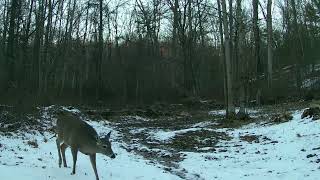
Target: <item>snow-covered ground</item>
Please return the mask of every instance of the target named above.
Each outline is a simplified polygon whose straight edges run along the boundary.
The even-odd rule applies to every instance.
[[[206,180],[233,180],[237,179],[250,180],[318,180],[320,176],[320,157],[319,153],[320,149],[320,126],[319,121],[313,121],[310,119],[300,119],[302,110],[293,112],[293,120],[284,123],[271,125],[261,124],[251,124],[239,129],[211,129],[218,131],[226,132],[232,140],[219,142],[214,152],[203,153],[191,152],[180,152],[185,154],[185,159],[179,163],[179,169],[187,173],[185,179]],[[0,180],[48,180],[52,179],[61,180],[72,179],[82,180],[95,179],[93,171],[88,157],[80,153],[77,163],[77,175],[70,175],[72,160],[70,150],[67,151],[68,168],[59,168],[55,140],[50,133],[41,134],[33,131],[26,134],[24,133],[9,136],[0,135]],[[121,133],[105,122],[93,122],[88,122],[96,129],[99,134],[104,134],[112,131],[111,138],[114,152],[118,154],[115,159],[111,159],[102,155],[97,155],[97,166],[100,180],[108,179],[117,180],[178,180],[182,178],[164,170],[163,165],[147,160],[133,152],[129,152],[123,147],[128,146],[121,139]],[[180,130],[173,131],[153,130],[149,132],[151,138],[166,141],[177,135],[192,131],[201,130],[212,123],[206,122]],[[242,139],[247,136],[258,138],[251,142]],[[37,142],[38,147],[33,147],[34,143],[29,142]],[[48,118],[46,112],[42,118]],[[79,113],[75,109],[74,113]]]
[[[226,110],[224,109],[222,110],[213,110],[208,112],[209,115],[224,115],[226,114]],[[246,110],[249,115],[250,113],[250,116],[253,116],[259,112],[259,110],[253,109],[248,109]],[[236,113],[238,113],[240,108],[238,106],[235,110]]]
[[[204,179],[211,179],[232,180],[236,179],[251,180],[320,180],[320,174],[319,151],[320,147],[320,125],[319,121],[313,121],[310,119],[300,119],[302,111],[296,111],[293,115],[293,120],[282,124],[268,126],[264,126],[252,124],[237,130],[224,129],[233,137],[233,140],[219,143],[221,147],[217,149],[217,153],[186,153],[187,157],[184,161],[180,163],[181,167],[186,169],[190,172],[197,173]],[[259,137],[259,143],[253,142],[241,141],[240,136],[253,135]]]
[[[66,155],[68,166],[68,168],[58,168],[58,161],[57,148],[55,142],[55,138],[50,139],[53,135],[49,133],[39,134],[41,133],[21,133],[21,135],[16,135],[8,137],[0,135],[0,180],[48,180],[52,179],[61,180],[81,180],[96,179],[90,163],[89,157],[81,153],[78,156],[76,175],[71,175],[71,171],[72,159],[70,149],[67,150]],[[105,126],[106,123],[89,122],[97,131],[100,134],[105,134],[112,130],[111,137],[113,151],[118,155],[115,159],[111,159],[105,156],[98,154],[97,157],[97,167],[100,180],[108,179],[117,180],[177,180],[181,178],[164,171],[162,166],[148,162],[141,157],[128,152],[122,147],[122,143],[113,140],[119,135],[117,131]],[[30,145],[30,141],[39,145],[35,148]],[[48,114],[45,112],[42,118],[47,118]],[[69,112],[78,113],[77,109]]]
[[[58,168],[58,161],[57,150],[54,139],[44,142],[44,137],[40,134],[27,134],[26,136],[16,137],[1,137],[0,164],[0,179],[3,180],[44,180],[55,179],[59,180],[72,179],[82,180],[95,179],[93,171],[88,157],[80,153],[78,157],[76,175],[71,175],[71,166],[72,160],[71,153],[67,152],[66,154],[69,168]],[[113,142],[113,150],[118,154],[116,158],[112,160],[109,158],[102,155],[97,155],[97,162],[98,172],[101,180],[105,179],[122,180],[128,179],[155,180],[169,180],[180,179],[177,177],[165,172],[159,167],[153,164],[148,164],[148,162],[140,157],[128,152],[122,148],[120,143]],[[30,140],[37,141],[39,148],[34,148],[26,143]],[[108,128],[99,128],[99,132],[108,132]],[[53,135],[45,134],[46,138],[48,138]]]

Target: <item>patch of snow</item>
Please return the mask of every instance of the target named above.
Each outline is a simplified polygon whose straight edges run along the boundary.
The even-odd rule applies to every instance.
[[[49,105],[51,106],[47,106],[43,108],[45,112],[46,111],[47,111],[55,107],[55,105]]]
[[[320,71],[320,64],[316,64],[314,68],[315,71]]]
[[[319,154],[319,150],[313,150],[320,146],[320,126],[319,121],[313,121],[310,119],[300,119],[302,111],[295,111],[293,114],[293,120],[280,124],[264,126],[258,125],[254,126],[252,125],[239,129],[234,130],[230,129],[223,129],[233,138],[232,140],[218,143],[219,148],[215,153],[203,153],[185,152],[187,158],[180,163],[181,168],[185,169],[190,173],[199,174],[203,179],[232,180],[236,179],[249,180],[283,180],[316,180],[320,178],[319,164],[315,163],[320,156],[310,157],[306,157],[310,154]],[[258,143],[250,143],[239,139],[244,135],[249,135],[264,136],[272,140]]]
[[[77,180],[95,179],[89,158],[85,155],[79,153],[78,157],[76,175],[70,175],[71,171],[70,165],[72,164],[71,152],[66,152],[69,168],[58,168],[58,160],[55,143],[53,140],[46,143],[42,142],[38,148],[33,148],[31,149],[20,140],[10,140],[3,143],[11,145],[9,150],[2,150],[1,154],[0,167],[1,170],[0,179],[13,179],[36,180],[52,179],[61,180]],[[97,166],[100,179],[111,179],[115,180],[132,179],[140,179],[147,180],[151,179],[158,180],[164,179],[168,180],[181,179],[164,171],[159,168],[155,167],[136,155],[130,154],[120,147],[118,143],[113,143],[113,148],[117,155],[116,159],[112,160],[104,156],[97,154]],[[15,148],[15,152],[10,150]],[[29,149],[26,151],[23,149]],[[21,149],[21,151],[16,149]]]
[[[204,151],[209,151],[214,149],[214,147],[204,147],[202,148],[197,148],[197,150]]]
[[[125,119],[133,119],[141,121],[149,121],[149,119],[147,118],[142,117],[137,115],[133,116],[125,116],[124,115]]]
[[[172,131],[168,131],[160,130],[156,132],[150,132],[151,139],[154,139],[160,141],[170,141],[175,135],[176,137],[176,133],[178,132]]]
[[[211,115],[225,115],[226,114],[226,110],[211,110],[213,111],[209,111],[208,114]]]
[[[70,107],[62,106],[62,109],[69,112],[70,112],[74,114],[78,114],[82,112],[80,110],[73,107]]]
[[[208,112],[209,115],[224,115],[226,114],[226,110],[224,109],[222,110],[213,110]],[[253,109],[249,109],[247,108],[246,110],[249,115],[253,115],[259,113],[259,110]],[[238,106],[235,110],[236,113],[238,113],[240,109]]]
[[[216,125],[219,123],[208,121],[204,121],[206,122],[200,122],[195,124],[190,127],[195,128],[203,128],[207,127],[211,125]]]
[[[81,153],[78,154],[78,159],[77,164],[76,175],[70,175],[71,171],[72,159],[69,147],[66,153],[67,158],[68,168],[58,168],[58,161],[57,148],[54,139],[49,139],[53,134],[46,133],[43,135],[39,134],[25,134],[24,136],[14,137],[1,136],[0,157],[0,179],[13,179],[36,180],[82,180],[95,179],[93,171],[88,156]],[[118,156],[112,160],[104,155],[97,154],[97,167],[100,179],[125,180],[123,179],[138,180],[179,180],[180,178],[167,172],[164,172],[160,165],[156,166],[150,163],[139,156],[128,152],[122,148],[122,142],[113,142],[113,150]],[[113,139],[118,133],[109,127],[105,127],[99,122],[88,122],[95,127],[99,134],[103,134],[112,130],[111,139]],[[33,148],[27,143],[30,139],[37,142],[39,146],[38,148]],[[45,137],[48,141],[44,141]]]
[[[302,83],[302,88],[311,88],[313,86],[318,84],[320,80],[320,78],[318,77],[312,77],[314,78],[305,79]]]
[[[44,180],[82,180],[95,179],[89,158],[85,155],[79,152],[77,164],[76,175],[70,175],[71,172],[72,158],[69,147],[66,153],[66,157],[68,165],[68,168],[59,168],[58,163],[57,146],[56,148],[55,138],[52,139],[53,134],[47,133],[48,132],[42,134],[36,131],[33,131],[29,133],[18,132],[12,136],[5,136],[0,134],[0,179],[5,179]],[[139,180],[181,180],[179,177],[163,170],[164,168],[159,164],[154,163],[152,164],[148,161],[143,159],[143,157],[127,152],[127,150],[123,148],[126,144],[121,141],[117,141],[117,137],[122,136],[105,121],[85,121],[95,128],[98,133],[102,136],[111,131],[112,150],[118,155],[115,159],[111,159],[103,155],[97,154],[97,167],[100,179],[105,179],[122,180],[126,179]],[[47,122],[49,117],[48,113],[50,107],[43,110],[41,120]],[[72,109],[71,112],[79,112],[75,109]],[[35,148],[31,146],[35,144],[39,146]],[[163,151],[163,155],[167,152]]]
[[[129,133],[135,135],[133,134],[138,134],[143,132],[144,131],[148,129],[146,128],[138,128],[136,129],[131,129],[129,132]]]

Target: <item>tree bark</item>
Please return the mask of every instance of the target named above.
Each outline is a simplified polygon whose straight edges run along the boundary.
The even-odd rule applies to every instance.
[[[233,69],[236,69],[237,82],[240,82],[238,83],[239,103],[240,107],[239,112],[240,117],[246,114],[246,83],[247,83],[245,74],[247,69],[247,62],[244,61],[246,61],[243,57],[243,47],[245,38],[244,35],[244,26],[242,16],[242,0],[237,0],[236,3],[236,29],[235,46],[234,50],[235,52],[235,56],[237,59],[235,62],[234,66],[237,66]]]
[[[9,20],[9,2],[6,0],[5,1],[4,5],[3,18],[4,22],[3,26],[2,39],[3,40],[2,45],[3,47],[1,51],[3,51],[3,55],[4,54],[6,53],[5,48],[6,50],[6,43],[7,35]]]
[[[173,56],[176,57],[177,55],[177,36],[178,20],[178,7],[179,5],[178,0],[174,0],[174,6],[172,7],[173,15],[173,24],[172,41],[172,46]]]
[[[103,0],[99,0],[99,31],[98,50],[98,58],[96,66],[97,74],[97,82],[96,97],[99,101],[101,97],[102,83],[102,75],[101,68],[103,57]]]
[[[220,44],[220,58],[223,65],[224,83],[224,99],[226,106],[228,103],[227,86],[226,66],[225,55],[224,39],[223,34],[223,23],[221,7],[221,1],[219,0],[217,0],[217,5],[219,21],[219,26]],[[226,108],[226,112],[228,112],[228,105]]]
[[[298,21],[296,8],[296,4],[295,0],[291,0],[291,4],[293,19],[293,27],[294,29],[293,34],[294,32],[293,37],[294,43],[293,43],[295,50],[295,56],[296,62],[295,66],[296,72],[296,84],[299,95],[301,95],[302,78],[301,75],[301,61],[303,57],[302,40],[301,36],[300,35],[300,29],[298,25]]]
[[[38,96],[39,94],[40,96],[42,85],[42,81],[41,83],[42,75],[42,63],[40,55],[41,52],[41,48],[43,39],[42,39],[44,28],[44,3],[43,1],[39,1],[39,7],[37,11],[36,18],[36,24],[35,37],[33,51],[33,58],[34,62],[33,65],[34,69],[33,74],[34,72],[35,87],[37,87]]]
[[[230,37],[228,24],[227,17],[226,4],[225,0],[222,0],[222,7],[224,32],[225,51],[226,70],[227,84],[227,95],[228,97],[226,117],[230,117],[234,116],[235,112],[235,108],[233,102],[233,91],[232,72],[231,60],[230,43]]]
[[[14,44],[16,36],[15,31],[16,25],[17,13],[19,4],[18,0],[13,0],[11,1],[10,12],[10,20],[9,25],[8,40],[7,49],[7,53],[6,53],[8,57],[13,58],[14,54]]]
[[[272,82],[273,76],[272,78],[273,71],[272,66],[273,68],[273,37],[272,20],[272,14],[271,10],[272,4],[272,0],[268,0],[267,5],[267,24],[268,44],[268,85],[269,89],[272,89]]]
[[[15,55],[14,50],[16,45],[15,43],[18,36],[16,33],[17,21],[18,14],[19,8],[19,1],[17,0],[13,0],[11,1],[10,12],[10,18],[9,25],[8,38],[6,50],[6,57],[7,81],[7,87],[9,87],[11,82],[15,81],[14,77],[15,73]]]
[[[47,82],[48,78],[49,64],[47,61],[50,57],[49,53],[51,45],[51,33],[52,23],[53,9],[52,0],[48,0],[48,17],[46,29],[45,34],[44,50],[43,59],[44,64],[45,64],[43,76],[44,77],[43,90],[45,93],[47,90]]]
[[[256,85],[257,89],[256,94],[256,101],[257,105],[260,105],[261,92],[260,81],[260,75],[263,73],[260,56],[260,35],[258,21],[258,8],[259,0],[254,0],[252,1],[253,9],[253,23],[254,41],[254,61],[256,64],[256,75],[255,73],[256,79]]]

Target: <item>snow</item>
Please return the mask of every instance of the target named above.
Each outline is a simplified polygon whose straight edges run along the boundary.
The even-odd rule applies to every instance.
[[[142,133],[142,132],[147,130],[147,128],[135,128],[137,129],[133,129],[129,131],[131,134],[137,134]]]
[[[68,107],[62,106],[62,109],[69,112],[76,114],[80,113],[81,111],[77,109],[72,107]]]
[[[135,120],[146,121],[150,121],[148,120],[150,119],[146,118],[136,115],[132,116],[126,116],[123,118],[130,120]]]
[[[215,110],[209,111],[209,113],[207,114],[212,115],[224,115],[226,114],[226,110],[224,109],[222,110]],[[253,115],[259,113],[259,110],[251,109],[246,109],[247,113],[251,115]],[[236,108],[235,110],[237,114],[238,113],[240,108]]]
[[[70,175],[71,171],[72,159],[69,147],[66,153],[68,168],[59,168],[57,150],[55,142],[55,138],[49,139],[53,135],[49,133],[39,134],[41,133],[30,134],[19,133],[18,134],[10,137],[0,135],[0,179],[3,180],[11,179],[16,180],[22,179],[27,180],[70,180],[74,179],[81,180],[96,179],[90,163],[89,157],[81,153],[78,154],[78,158],[76,171],[76,175]],[[97,154],[97,167],[100,179],[127,180],[178,180],[181,179],[177,176],[164,171],[162,166],[154,163],[152,164],[140,156],[127,152],[123,147],[123,142],[119,142],[113,141],[120,134],[111,127],[107,127],[104,122],[98,122],[88,121],[97,131],[101,135],[108,133],[111,129],[111,138],[113,151],[118,155],[114,160],[102,155]],[[29,140],[36,141],[39,146],[38,148],[31,147],[28,143]],[[48,114],[43,114],[42,117],[48,118]],[[77,110],[72,110],[73,112],[77,112]]]
[[[316,180],[320,178],[319,164],[313,162],[315,158],[307,158],[307,154],[319,154],[319,150],[311,150],[320,146],[320,125],[318,121],[313,121],[309,119],[301,120],[300,118],[302,111],[295,111],[293,120],[285,123],[261,127],[261,125],[255,127],[251,125],[247,127],[236,130],[225,130],[233,137],[232,141],[221,142],[219,145],[228,151],[224,152],[212,153],[194,153],[188,152],[185,160],[180,163],[181,167],[186,169],[193,173],[197,173],[204,179],[212,179],[231,180],[235,179],[252,180],[268,180],[273,179],[278,180]],[[244,135],[260,135],[265,136],[274,141],[279,141],[277,142],[252,143],[240,141],[239,137]]]
[[[219,142],[216,147],[204,147],[197,150],[216,150],[212,152],[178,152],[185,154],[183,161],[179,162],[178,170],[173,168],[172,172],[186,172],[184,179],[193,180],[232,180],[236,179],[245,180],[318,180],[320,176],[320,163],[315,162],[320,158],[319,152],[320,146],[320,122],[309,119],[300,119],[303,110],[293,111],[293,120],[279,124],[250,124],[239,129],[210,129],[211,122],[196,123],[185,129],[173,131],[143,128],[130,132],[134,135],[143,131],[149,133],[150,137],[162,141],[170,141],[174,136],[191,131],[207,130],[225,132],[233,139]],[[95,179],[93,171],[88,156],[79,153],[77,164],[76,175],[70,175],[72,160],[69,148],[66,154],[69,168],[59,168],[55,138],[50,138],[54,135],[49,133],[40,134],[33,130],[28,133],[17,133],[11,136],[0,135],[0,180],[14,180],[36,180],[82,180]],[[112,150],[118,155],[114,160],[102,155],[97,154],[97,167],[100,179],[125,180],[178,180],[182,178],[164,170],[163,165],[146,160],[132,151],[128,152],[125,147],[135,146],[140,149],[156,151],[171,157],[171,153],[163,149],[151,149],[140,144],[127,144],[121,140],[121,134],[110,123],[103,121],[88,121],[97,131],[101,136],[111,131]],[[240,138],[247,135],[255,136],[259,139],[259,143],[244,141]],[[44,109],[42,118],[49,122],[50,116],[45,112],[49,109]],[[32,147],[28,141],[37,142],[38,148]],[[252,109],[252,113],[259,112]],[[72,112],[78,112],[74,108]]]
[[[58,179],[56,180],[73,179],[82,180],[95,179],[93,171],[88,157],[80,153],[78,156],[76,175],[70,175],[71,171],[71,168],[59,168],[58,165],[55,142],[51,141],[41,144],[38,148],[31,149],[24,144],[21,140],[16,140],[12,148],[22,147],[23,148],[29,148],[29,152],[21,151],[14,155],[10,150],[1,152],[0,179],[18,179],[31,180]],[[113,179],[117,180],[130,179],[143,179],[147,180],[152,179],[156,180],[159,179],[171,180],[180,178],[164,172],[159,168],[147,163],[145,160],[134,155],[128,153],[123,149],[118,146],[120,145],[114,142],[113,147],[114,151],[118,153],[116,159],[111,160],[108,158],[101,155],[97,155],[97,166],[100,179]],[[71,155],[68,151],[66,154],[69,167],[72,161]],[[19,162],[24,162],[17,166],[16,164],[18,155],[24,158]],[[43,160],[39,162],[38,157]],[[12,144],[12,138],[9,143]],[[8,165],[3,165],[4,162]]]
[[[177,132],[173,131],[167,131],[159,130],[155,132],[151,132],[149,133],[151,138],[153,139],[153,138],[160,141],[167,141],[171,140],[175,135],[176,137]]]
[[[317,85],[318,81],[319,83],[320,78],[318,77],[312,77],[314,78],[305,79],[302,83],[302,88],[310,88],[315,85]]]
[[[204,128],[211,125],[218,125],[218,123],[209,121],[205,121],[203,122],[197,123],[191,126],[193,128]]]

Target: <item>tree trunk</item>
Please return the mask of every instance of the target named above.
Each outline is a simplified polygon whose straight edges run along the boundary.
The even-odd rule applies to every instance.
[[[3,48],[2,47],[1,52],[2,50],[4,55],[6,53],[5,48],[6,50],[6,43],[7,35],[9,20],[9,2],[6,0],[5,1],[4,5],[3,18],[4,22],[3,26],[2,39],[3,40],[2,44]]]
[[[296,70],[296,80],[297,90],[300,96],[301,94],[302,79],[301,70],[301,61],[303,57],[302,43],[302,37],[301,39],[298,23],[297,13],[296,9],[296,5],[295,0],[291,0],[291,4],[293,17],[293,29],[294,27],[293,35],[293,39],[294,43],[293,43],[295,50],[294,49],[296,62],[295,68]]]
[[[43,61],[45,65],[44,70],[43,76],[44,76],[43,91],[46,92],[47,90],[47,79],[49,68],[49,64],[47,61],[50,57],[49,53],[51,45],[51,35],[52,21],[53,11],[52,0],[48,0],[48,18],[45,35],[44,52],[43,57]]]
[[[172,40],[172,51],[173,57],[176,57],[177,55],[177,36],[178,20],[178,10],[179,2],[178,0],[174,0],[174,6],[172,7],[173,15],[173,23]]]
[[[225,55],[225,51],[223,35],[223,23],[221,9],[221,4],[220,0],[217,0],[218,13],[219,19],[219,26],[220,44],[220,58],[223,65],[224,83],[224,99],[226,106],[228,102],[227,89],[227,85],[226,66]],[[228,107],[227,105],[226,110],[228,113]]]
[[[243,57],[243,47],[245,38],[244,35],[244,26],[242,16],[242,0],[237,0],[236,3],[236,29],[235,46],[234,50],[235,52],[235,56],[237,59],[235,62],[234,66],[237,66],[233,69],[236,69],[236,75],[238,84],[239,98],[239,103],[240,107],[239,111],[239,115],[242,116],[246,114],[246,78],[245,73],[247,69],[246,62],[244,61],[246,61]]]
[[[28,17],[26,21],[24,33],[23,38],[23,45],[22,43],[23,51],[23,71],[22,73],[24,77],[24,80],[29,80],[33,78],[27,77],[31,75],[28,75],[33,71],[30,69],[28,69],[28,62],[27,60],[29,56],[28,53],[27,48],[28,50],[28,46],[30,34],[31,21],[32,14],[33,12],[34,0],[30,0],[30,11],[29,9]]]
[[[37,11],[36,18],[36,27],[33,53],[33,58],[34,62],[33,65],[34,69],[33,74],[34,72],[35,87],[37,87],[37,90],[39,96],[41,92],[42,82],[41,83],[42,75],[42,64],[40,55],[41,51],[42,40],[44,25],[44,3],[43,1],[39,1],[39,7]]]
[[[11,1],[10,14],[10,18],[9,27],[8,38],[7,51],[6,53],[8,57],[13,58],[14,54],[14,44],[16,36],[15,31],[16,25],[17,13],[19,4],[18,0],[13,0]]]
[[[254,41],[254,50],[253,48],[254,54],[254,61],[256,64],[256,75],[255,73],[256,79],[256,85],[257,89],[256,94],[256,101],[257,105],[260,105],[261,92],[260,81],[260,76],[263,72],[260,57],[260,36],[258,22],[258,6],[259,2],[258,0],[254,0],[252,1],[253,9],[253,23]]]
[[[269,89],[272,89],[272,77],[273,69],[272,71],[273,59],[273,38],[272,19],[271,6],[272,8],[272,0],[268,0],[267,5],[267,23],[268,41],[268,85]]]
[[[228,24],[227,17],[226,4],[225,0],[222,0],[222,7],[224,32],[225,50],[226,71],[227,83],[227,97],[228,95],[227,110],[228,110],[226,113],[227,117],[231,117],[234,116],[235,112],[235,108],[233,102],[233,89],[232,84],[233,86],[232,77],[232,72],[230,48],[230,37]]]
[[[6,57],[7,81],[7,87],[9,87],[11,82],[14,81],[14,74],[15,74],[14,70],[15,58],[15,53],[14,53],[16,38],[17,38],[16,29],[17,19],[19,8],[19,1],[17,0],[13,0],[11,1],[10,14],[9,29],[8,34],[8,38],[6,52]]]
[[[65,86],[66,75],[67,71],[67,67],[66,63],[63,63],[63,69],[61,81],[60,94],[61,96],[63,94]]]
[[[229,10],[228,14],[229,30],[229,34],[230,48],[231,64],[231,70],[232,72],[236,72],[235,69],[236,71],[235,63],[233,61],[237,58],[234,58],[234,46],[233,42],[234,38],[233,40],[234,32],[234,26],[233,24],[234,18],[232,10],[233,12],[233,1],[235,0],[229,0],[228,5]],[[232,78],[234,82],[236,80],[235,76],[237,75],[233,73],[233,77]]]
[[[85,31],[83,37],[83,44],[85,44],[87,36],[88,27],[89,13],[89,8],[90,6],[89,1],[88,1],[86,9],[86,13],[85,26]]]
[[[189,83],[190,89],[187,90],[193,94],[191,95],[196,96],[197,94],[196,80],[195,79],[193,63],[193,49],[194,49],[193,45],[194,41],[193,42],[194,36],[192,18],[192,0],[188,0],[188,24],[189,30],[188,28],[187,45],[188,48],[187,53],[187,58],[189,78]]]
[[[102,75],[101,68],[103,57],[103,0],[99,0],[99,29],[98,52],[98,57],[96,66],[97,78],[96,96],[96,97],[99,101],[101,97],[102,83]]]

